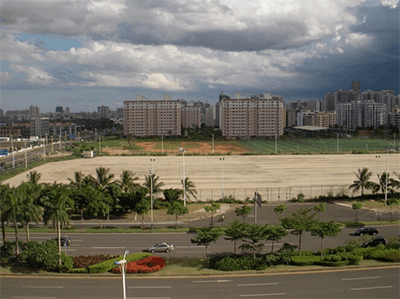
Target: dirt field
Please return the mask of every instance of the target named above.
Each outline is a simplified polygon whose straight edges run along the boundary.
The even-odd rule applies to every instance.
[[[138,183],[143,183],[145,175],[153,168],[160,181],[165,183],[164,188],[182,188],[181,181],[183,177],[183,171],[196,186],[198,193],[198,200],[203,201],[231,195],[240,200],[253,197],[255,191],[259,192],[265,200],[271,202],[288,200],[302,193],[307,197],[331,194],[352,194],[348,187],[356,178],[354,173],[359,168],[368,167],[373,173],[371,180],[377,180],[376,174],[386,170],[386,155],[381,155],[380,160],[376,159],[374,154],[366,154],[352,155],[281,155],[251,156],[228,155],[218,156],[185,156],[184,162],[182,156],[103,156],[90,159],[80,159],[62,162],[49,163],[38,167],[35,170],[42,174],[42,182],[55,182],[69,184],[68,178],[74,178],[74,171],[81,171],[86,175],[95,175],[96,168],[101,167],[110,168],[111,173],[115,174],[115,179],[119,179],[123,169],[132,170],[139,178]],[[392,177],[394,171],[400,174],[400,153],[387,155],[387,168]],[[26,172],[5,181],[11,185],[17,185],[26,179]]]

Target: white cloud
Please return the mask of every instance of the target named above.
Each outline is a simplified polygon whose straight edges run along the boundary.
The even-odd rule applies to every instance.
[[[381,4],[384,6],[389,6],[393,9],[397,8],[399,1],[400,0],[381,0]]]
[[[12,34],[3,31],[0,35],[0,54],[1,60],[6,61],[13,63],[24,63],[33,62],[44,61],[42,54],[43,50],[40,49],[33,45],[28,42],[23,42],[16,40]]]
[[[13,64],[9,66],[11,67],[9,68],[16,72],[24,74],[26,77],[25,79],[27,83],[34,85],[43,86],[47,86],[56,81],[53,77],[39,67],[37,66],[29,66],[23,65]]]

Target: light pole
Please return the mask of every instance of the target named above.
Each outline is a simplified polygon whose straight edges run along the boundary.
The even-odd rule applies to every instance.
[[[185,152],[187,152],[187,150],[185,150],[182,148],[180,148],[179,151],[182,152],[183,158],[183,179],[182,183],[183,185],[184,201],[184,205],[186,208],[186,193],[185,176]]]
[[[387,205],[387,197],[388,181],[388,175],[389,177],[388,170],[388,153],[389,149],[387,147],[386,160],[386,173],[385,180],[386,178],[385,187],[385,205]]]
[[[150,182],[150,187],[151,203],[151,228],[153,231],[153,182],[154,174],[152,170],[149,170]]]
[[[154,165],[155,159],[150,159],[150,160],[152,164],[152,172],[154,175]]]
[[[126,294],[125,277],[125,273],[127,265],[126,256],[129,252],[127,249],[124,254],[123,259],[119,261],[116,261],[115,264],[119,265],[119,268],[122,274],[123,278],[123,298],[126,299]]]
[[[380,155],[376,155],[375,157],[377,160],[377,181],[378,179],[377,183],[379,184],[379,163]]]
[[[222,196],[222,200],[224,200],[224,182],[223,167],[223,160],[224,162],[225,158],[219,158],[219,159],[221,162],[221,180]]]

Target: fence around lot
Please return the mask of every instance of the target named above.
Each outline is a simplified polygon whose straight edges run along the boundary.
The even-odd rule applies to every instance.
[[[193,201],[198,201],[202,202],[207,201],[215,201],[221,199],[222,196],[227,197],[232,196],[237,200],[241,200],[245,201],[247,199],[253,200],[255,191],[261,195],[263,201],[272,202],[272,203],[285,202],[298,197],[299,194],[303,194],[305,199],[314,198],[321,196],[337,196],[343,195],[352,196],[353,194],[351,189],[349,189],[349,185],[336,185],[334,186],[318,186],[296,187],[287,187],[241,188],[209,189],[197,189],[197,199],[189,198]],[[369,190],[365,190],[364,193],[369,194]],[[359,196],[359,193],[355,194]]]

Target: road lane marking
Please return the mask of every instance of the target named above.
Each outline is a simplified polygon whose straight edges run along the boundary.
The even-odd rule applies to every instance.
[[[288,293],[270,293],[268,294],[254,294],[240,295],[240,297],[254,297],[269,296],[274,296],[285,295]]]
[[[127,247],[92,247],[92,249],[124,249]]]
[[[196,246],[198,245],[193,245],[191,246],[176,246],[176,248],[186,248],[184,249],[191,248],[204,248],[206,247],[202,245]]]
[[[11,296],[11,298],[20,299],[56,299],[56,297],[36,297],[28,296],[30,297],[18,296]]]
[[[209,280],[205,281],[191,281],[194,283],[223,283],[230,282],[233,280]]]
[[[351,291],[365,290],[380,289],[389,288],[393,288],[393,286],[377,286],[379,287],[374,287],[358,288],[352,288]]]
[[[127,297],[127,299],[171,299],[171,297]]]
[[[238,284],[237,286],[241,287],[244,286],[255,286],[270,285],[276,285],[279,283],[255,283],[253,284]]]
[[[21,286],[21,288],[28,289],[61,289],[65,287],[61,286]]]
[[[378,276],[374,276],[376,277],[365,277],[353,278],[349,278],[341,279],[344,281],[358,280],[373,279],[379,279],[382,277]]]
[[[165,289],[163,288],[167,289],[169,289],[172,287],[170,286],[141,286],[137,287],[133,286],[134,287],[127,287],[130,289]]]

